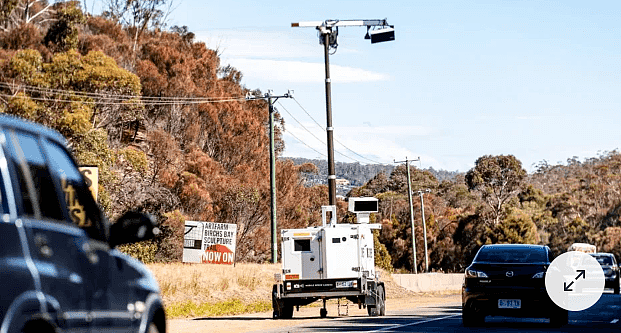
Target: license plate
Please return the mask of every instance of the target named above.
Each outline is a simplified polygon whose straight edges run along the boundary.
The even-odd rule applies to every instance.
[[[521,307],[521,300],[519,299],[499,299],[498,302],[498,308],[505,309],[520,309]]]
[[[353,281],[336,281],[336,288],[353,288]]]

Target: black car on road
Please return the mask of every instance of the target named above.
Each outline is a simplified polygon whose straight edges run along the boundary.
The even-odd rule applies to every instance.
[[[477,253],[471,265],[466,269],[464,283],[462,289],[462,319],[464,326],[476,326],[485,324],[485,316],[528,317],[547,317],[554,326],[562,326],[568,322],[568,311],[559,307],[551,300],[546,291],[545,284],[545,273],[552,260],[550,249],[546,246],[521,244],[483,245]]]
[[[611,288],[615,294],[620,294],[620,284],[619,267],[615,258],[614,254],[610,253],[590,253],[590,255],[596,259],[601,266],[604,273],[605,281],[605,288]]]
[[[153,219],[144,213],[128,212],[110,226],[98,207],[75,161],[66,148],[64,138],[58,133],[40,125],[2,114],[0,118],[0,260],[0,332],[138,332],[165,332],[166,328],[164,309],[156,280],[142,263],[123,254],[115,249],[116,245],[140,241],[153,237],[156,229]]]

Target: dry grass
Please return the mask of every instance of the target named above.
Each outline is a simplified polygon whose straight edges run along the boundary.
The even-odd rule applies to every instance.
[[[196,264],[170,263],[172,264],[148,264],[149,269],[153,272],[160,285],[162,295],[169,318],[182,317],[211,316],[227,315],[261,311],[269,311],[271,307],[271,293],[274,282],[274,274],[280,272],[282,264],[263,264],[239,263],[234,266],[224,265]],[[381,270],[381,280],[385,282],[387,298],[407,298],[425,296],[407,290],[396,284],[389,273]]]
[[[178,306],[182,304],[194,304],[200,307],[204,304],[216,304],[234,300],[241,300],[243,304],[248,305],[267,302],[271,303],[271,292],[274,281],[274,274],[280,272],[281,264],[263,264],[241,263],[234,266],[226,265],[194,264],[172,263],[170,264],[151,264],[147,265],[154,274],[160,285],[162,296],[166,307]]]

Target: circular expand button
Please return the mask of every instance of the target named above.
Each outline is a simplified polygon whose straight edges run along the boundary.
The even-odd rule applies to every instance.
[[[545,281],[546,290],[549,296],[555,304],[564,309],[572,311],[580,311],[588,308],[595,304],[600,298],[604,288],[605,280],[603,269],[597,260],[590,255],[582,252],[572,251],[558,256],[550,265],[546,272]]]

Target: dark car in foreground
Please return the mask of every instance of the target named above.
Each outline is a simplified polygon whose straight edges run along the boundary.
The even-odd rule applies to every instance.
[[[166,327],[164,311],[157,282],[143,264],[117,251],[114,246],[152,238],[156,229],[153,219],[144,213],[128,212],[110,226],[102,214],[73,158],[66,148],[64,138],[58,133],[40,125],[2,114],[0,118],[0,261],[0,332],[150,332],[165,332]]]
[[[477,253],[471,265],[466,269],[464,283],[462,289],[462,319],[464,326],[477,326],[485,324],[485,316],[526,317],[544,317],[549,318],[552,325],[559,326],[567,324],[568,318],[568,311],[557,306],[548,296],[545,286],[545,273],[552,260],[550,249],[546,246],[518,244],[483,245]]]
[[[620,284],[619,267],[615,258],[614,254],[610,253],[591,253],[590,255],[596,259],[601,266],[604,273],[605,281],[605,288],[611,288],[615,294],[620,294]]]

